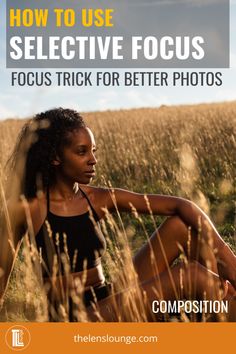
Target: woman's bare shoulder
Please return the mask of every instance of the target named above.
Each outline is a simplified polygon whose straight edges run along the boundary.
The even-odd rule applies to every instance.
[[[86,194],[89,198],[95,198],[105,196],[109,193],[109,189],[104,187],[96,186],[84,185],[80,185],[80,187]]]
[[[91,202],[97,209],[107,207],[108,200],[110,199],[110,195],[111,191],[110,189],[105,187],[101,187],[86,185],[80,185],[80,188],[84,191]]]

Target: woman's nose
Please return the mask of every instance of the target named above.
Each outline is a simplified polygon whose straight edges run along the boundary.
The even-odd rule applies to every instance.
[[[96,158],[94,153],[92,153],[89,161],[90,164],[95,165],[97,162],[97,158]]]

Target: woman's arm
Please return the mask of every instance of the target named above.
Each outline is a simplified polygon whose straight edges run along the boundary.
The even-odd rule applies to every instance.
[[[150,210],[155,215],[171,216],[176,215],[180,217],[185,224],[193,229],[197,234],[201,229],[201,235],[207,239],[211,236],[214,238],[216,237],[214,247],[221,247],[225,244],[210,219],[196,204],[183,198],[161,195],[148,194],[146,195],[132,192],[121,189],[116,189],[112,190],[107,190],[106,202],[108,210],[113,210],[117,207],[119,211],[132,211],[131,205],[140,213],[150,213]]]
[[[26,230],[25,225],[25,212],[22,203],[13,202],[9,202],[5,208],[4,215],[1,215],[1,228],[0,251],[0,306],[3,299],[4,295],[14,263],[17,253],[19,248],[20,242]]]
[[[22,240],[27,230],[31,235],[36,235],[46,217],[46,198],[44,196],[40,198],[35,198],[29,201],[24,200],[20,201],[13,199],[9,200],[4,209],[5,211],[1,218],[0,243],[0,303],[3,299],[4,295],[17,254]]]
[[[117,208],[121,211],[132,211],[132,205],[139,213],[150,213],[150,209],[153,214],[169,216],[178,215],[184,223],[193,230],[195,235],[200,235],[202,242],[199,246],[208,245],[215,255],[218,262],[218,265],[221,269],[221,274],[223,274],[226,279],[230,280],[234,287],[236,288],[236,257],[221,237],[213,224],[207,215],[194,203],[188,200],[182,198],[162,195],[147,195],[135,193],[120,189],[106,190],[106,207],[111,211]]]

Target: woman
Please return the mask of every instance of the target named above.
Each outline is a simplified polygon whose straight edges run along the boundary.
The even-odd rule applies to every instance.
[[[133,259],[133,264],[138,280],[131,285],[147,297],[144,306],[148,319],[153,319],[152,302],[158,299],[173,300],[177,298],[220,299],[230,300],[233,305],[236,286],[236,257],[222,239],[209,219],[196,205],[189,201],[181,198],[159,195],[143,195],[120,189],[99,188],[89,185],[95,174],[95,168],[97,161],[95,156],[96,146],[93,134],[78,113],[72,110],[59,108],[38,114],[23,128],[14,152],[10,160],[12,169],[17,180],[19,191],[26,199],[21,200],[10,198],[8,204],[9,217],[8,230],[10,241],[5,237],[2,243],[0,265],[5,270],[1,280],[1,295],[4,293],[17,249],[27,229],[34,234],[39,255],[42,260],[44,283],[51,286],[48,295],[50,302],[49,311],[51,320],[56,320],[59,305],[64,301],[66,288],[70,293],[69,315],[72,321],[78,314],[79,303],[76,311],[72,311],[78,289],[78,282],[82,284],[83,302],[88,318],[93,321],[100,319],[107,321],[125,319],[125,310],[120,303],[123,299],[115,284],[106,283],[101,261],[106,249],[106,241],[98,226],[99,221],[103,219],[107,211],[111,212],[115,210],[169,216],[136,254]],[[170,264],[184,251],[189,259],[183,266],[181,262],[170,268]],[[117,303],[120,308],[117,316]],[[64,311],[69,312],[65,304]]]

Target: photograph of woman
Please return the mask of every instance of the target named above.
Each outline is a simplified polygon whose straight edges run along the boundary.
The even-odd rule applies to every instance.
[[[48,321],[166,321],[174,317],[180,320],[183,314],[155,313],[153,304],[159,302],[189,301],[228,302],[228,312],[223,314],[226,321],[234,321],[236,317],[236,256],[220,235],[207,215],[192,201],[178,197],[159,194],[144,194],[118,188],[90,185],[96,173],[97,162],[95,137],[79,113],[71,109],[55,108],[36,115],[25,124],[20,133],[14,150],[8,162],[11,180],[18,189],[17,195],[8,191],[3,229],[1,233],[0,260],[1,273],[0,284],[0,298],[4,307],[4,297],[17,253],[24,238],[29,237],[29,252],[35,255],[41,268],[42,286],[48,299]],[[116,269],[116,278],[109,278],[109,262],[103,267],[104,258],[108,254],[113,258],[112,251],[114,244],[104,233],[103,223],[110,214],[121,212],[139,215],[144,214],[164,216],[164,220],[136,252],[130,256],[131,261],[128,268]],[[204,314],[208,321],[218,321],[221,314],[212,312],[208,309]],[[123,284],[119,272],[124,277],[132,273],[129,283]]]

